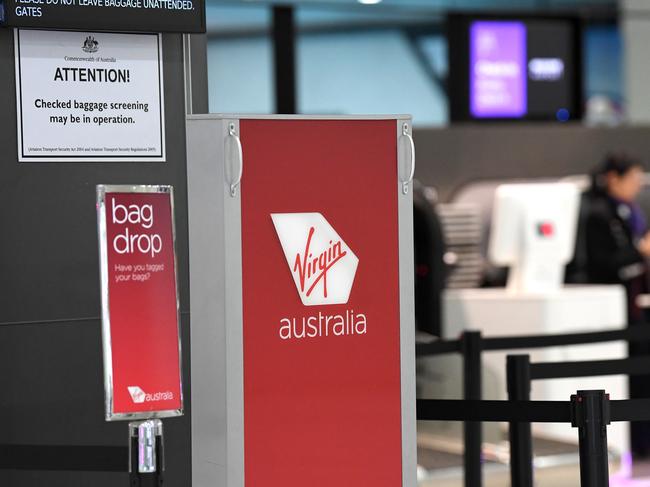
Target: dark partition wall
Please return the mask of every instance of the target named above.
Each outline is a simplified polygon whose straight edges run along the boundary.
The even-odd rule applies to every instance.
[[[425,184],[438,188],[442,201],[447,201],[460,186],[473,180],[490,179],[556,177],[587,173],[602,160],[608,150],[627,151],[643,159],[648,163],[646,169],[650,171],[650,127],[591,128],[578,124],[513,124],[509,123],[489,124],[473,124],[467,123],[439,129],[415,129],[414,136],[416,147],[416,178]]]
[[[95,202],[95,185],[99,183],[158,183],[175,185],[178,260],[183,340],[186,417],[165,420],[167,486],[186,487],[190,485],[189,307],[185,131],[185,101],[183,85],[183,43],[180,35],[163,36],[167,163],[17,163],[16,120],[13,43],[12,31],[0,29],[0,232],[0,449],[5,445],[109,446],[127,447],[127,424],[123,422],[107,424],[104,419],[99,279]],[[17,487],[128,486],[127,473],[97,473],[12,470],[0,469],[0,486]]]

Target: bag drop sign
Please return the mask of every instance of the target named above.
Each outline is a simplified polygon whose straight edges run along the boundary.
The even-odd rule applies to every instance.
[[[101,267],[103,333],[107,420],[174,416],[182,414],[182,401],[177,288],[171,187],[144,186],[124,187],[98,186],[98,209]]]
[[[137,253],[149,255],[153,258],[162,251],[162,239],[160,234],[140,233],[129,233],[129,224],[140,225],[142,230],[150,230],[153,226],[154,220],[153,205],[149,204],[138,205],[134,204],[128,206],[117,203],[114,197],[111,202],[110,215],[112,224],[124,226],[124,233],[117,233],[113,239],[112,244],[112,250],[119,255]]]
[[[15,62],[17,101],[18,152],[20,162],[65,162],[140,161],[144,162],[165,161],[164,114],[161,37],[156,34],[125,34],[24,30],[16,29],[15,34]]]

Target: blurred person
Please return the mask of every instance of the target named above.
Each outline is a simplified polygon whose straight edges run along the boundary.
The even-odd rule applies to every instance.
[[[645,215],[636,201],[642,188],[644,173],[642,163],[638,160],[623,154],[610,154],[593,174],[592,187],[587,194],[588,210],[585,227],[586,247],[586,268],[589,282],[603,284],[620,284],[625,287],[627,298],[628,326],[646,326],[644,312],[637,302],[639,295],[648,293],[648,259],[650,255],[650,236]],[[650,422],[631,423],[631,443],[633,455],[638,458],[650,456]],[[650,398],[650,376],[632,376],[629,381],[631,398]],[[629,356],[650,354],[650,343],[646,342],[629,343]]]

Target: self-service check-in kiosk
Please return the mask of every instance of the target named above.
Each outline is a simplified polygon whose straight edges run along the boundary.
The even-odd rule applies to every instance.
[[[625,325],[626,301],[624,288],[616,285],[563,285],[564,267],[573,257],[578,216],[579,190],[571,183],[538,183],[534,184],[504,184],[496,190],[489,250],[491,262],[510,266],[508,283],[506,288],[450,289],[444,293],[444,316],[446,337],[456,337],[465,329],[481,330],[486,336],[555,334],[598,331],[620,328]],[[558,379],[536,383],[532,391],[532,398],[542,400],[563,400],[579,389],[606,389],[616,400],[627,397],[627,380],[622,376]],[[626,354],[625,343],[620,342],[553,348],[529,351],[534,362],[555,362],[623,358]],[[505,399],[506,385],[505,351],[484,356],[485,369],[498,387],[486,390],[486,399]],[[575,430],[567,424],[533,424],[537,436],[571,442],[576,442]],[[619,453],[628,451],[629,424],[619,423],[609,428],[609,445]]]
[[[412,207],[413,146],[410,117],[373,117],[227,116],[209,115],[189,117],[187,125],[191,295],[192,447],[194,485],[228,486],[415,486],[416,464]]]

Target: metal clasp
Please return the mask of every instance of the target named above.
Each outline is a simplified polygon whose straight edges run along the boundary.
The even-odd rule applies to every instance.
[[[157,457],[157,441],[162,441],[163,436],[162,421],[157,419],[129,423],[129,435],[131,439],[137,438],[137,472],[142,473],[152,473],[157,471],[158,460]],[[134,473],[134,465],[130,459],[130,471]],[[133,458],[134,454],[128,457]]]
[[[231,174],[235,171],[237,175],[229,181],[231,197],[235,197],[237,188],[240,184],[243,173],[243,151],[241,141],[237,133],[235,124],[231,122],[228,128],[228,136],[227,140],[234,145],[234,153],[235,157],[230,156],[233,151],[229,150],[226,151],[227,156],[226,160],[226,164],[230,164]],[[236,170],[232,170],[235,163],[237,166]]]
[[[413,179],[415,170],[415,151],[414,142],[409,130],[409,123],[404,123],[402,127],[402,134],[399,141],[400,149],[399,154],[402,155],[402,148],[405,147],[409,153],[409,175],[405,180],[400,173],[402,185],[402,192],[404,195],[408,194],[409,189],[409,185]]]

